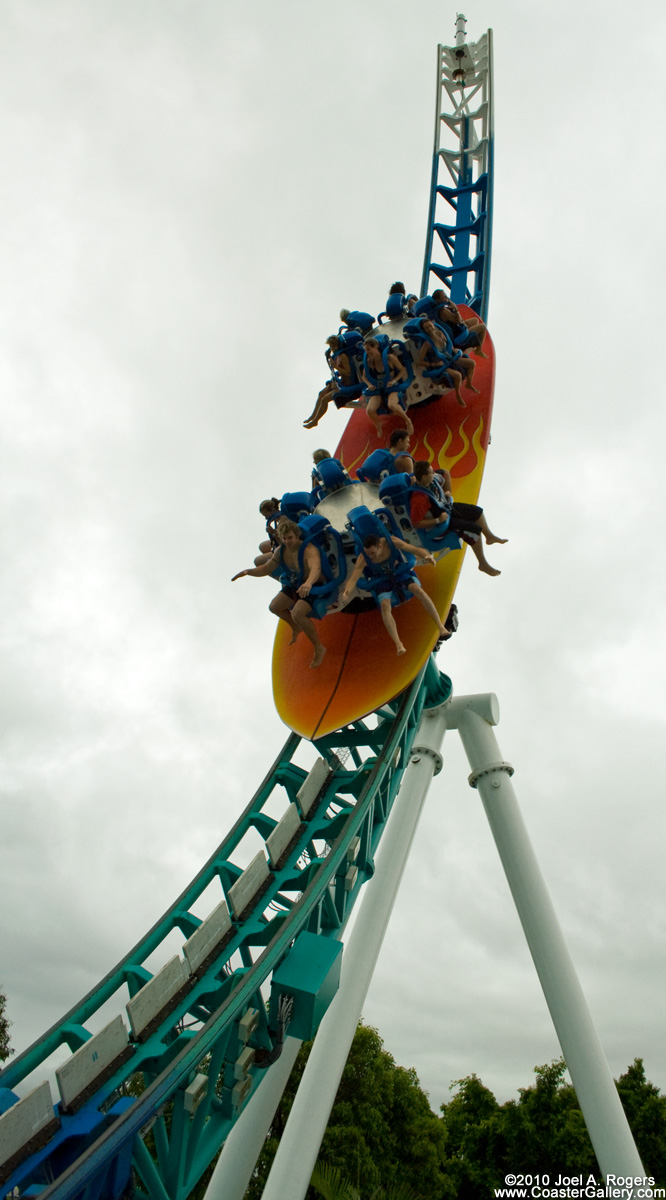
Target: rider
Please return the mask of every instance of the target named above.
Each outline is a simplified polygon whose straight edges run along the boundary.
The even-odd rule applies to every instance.
[[[473,386],[472,381],[476,365],[472,359],[467,356],[455,351],[449,333],[431,320],[423,319],[421,325],[422,331],[434,346],[437,352],[452,363],[455,357],[455,368],[464,374],[467,386],[474,394],[479,394],[479,390]],[[460,396],[457,389],[456,394]]]
[[[392,594],[397,587],[405,589],[418,599],[437,626],[442,637],[447,637],[449,633],[441,620],[433,602],[424,590],[415,574],[402,572],[398,580],[396,573],[400,565],[406,565],[409,561],[403,555],[415,556],[433,565],[435,561],[433,555],[421,547],[411,545],[399,538],[390,535],[382,536],[372,534],[363,538],[363,548],[340,596],[341,606],[347,603],[355,586],[362,575],[371,580],[383,575],[381,590],[375,596],[385,626],[396,647],[398,656],[406,653],[406,648],[401,641],[392,612]]]
[[[464,319],[454,302],[448,297],[443,289],[437,289],[432,294],[432,300],[440,306],[436,315],[437,322],[445,325],[455,345],[462,349],[472,349],[478,357],[488,358],[481,349],[488,328],[477,315]]]
[[[302,631],[314,647],[314,655],[309,667],[314,668],[320,666],[326,651],[318,636],[311,614],[312,606],[308,599],[312,587],[324,581],[321,569],[321,558],[319,550],[310,543],[305,548],[302,568],[299,559],[299,550],[302,532],[295,522],[282,518],[277,525],[278,546],[268,561],[254,568],[244,569],[232,577],[232,582],[244,576],[261,577],[275,573],[279,575],[282,588],[269,605],[270,611],[288,624],[292,631],[291,644],[295,642]],[[308,571],[305,577],[303,567]]]
[[[345,348],[341,338],[336,335],[332,335],[325,340],[328,348],[325,354],[328,363],[334,375],[319,392],[313,412],[303,424],[305,428],[314,428],[325,414],[331,401],[339,408],[357,406],[357,401],[346,393],[341,393],[341,388],[351,388],[356,381],[355,369],[348,352]]]
[[[260,566],[271,558],[273,552],[279,544],[276,527],[280,514],[280,502],[278,498],[273,497],[260,502],[259,511],[266,523],[266,530],[267,538],[259,544],[260,553],[254,560],[255,566]]]
[[[377,413],[383,401],[392,413],[403,417],[406,422],[408,432],[412,434],[414,430],[411,420],[401,407],[401,383],[406,383],[408,376],[405,367],[391,350],[382,351],[376,338],[366,338],[364,345],[365,349],[364,364],[361,375],[364,385],[364,394],[368,401],[366,411],[368,416],[375,426],[379,438],[382,434],[382,428]]]
[[[397,428],[391,431],[389,438],[389,449],[394,458],[394,469],[396,473],[406,472],[413,473],[414,467],[414,461],[410,453],[410,435],[406,428]]]
[[[418,488],[433,492],[432,502],[422,491],[415,491],[410,502],[410,518],[415,529],[430,530],[449,519],[448,529],[456,533],[470,545],[479,565],[479,570],[492,576],[500,575],[500,571],[490,566],[484,555],[482,534],[487,544],[504,544],[508,541],[493,534],[488,525],[483,509],[479,506],[454,502],[450,490],[443,490],[444,504],[447,511],[443,512],[433,486],[435,475],[432,465],[424,460],[415,462],[414,474]]]

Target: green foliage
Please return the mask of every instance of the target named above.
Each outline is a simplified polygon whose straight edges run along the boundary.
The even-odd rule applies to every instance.
[[[538,1080],[532,1087],[519,1089],[520,1100],[499,1105],[493,1095],[475,1075],[458,1082],[459,1092],[442,1109],[458,1196],[463,1200],[474,1200],[491,1195],[494,1188],[500,1187],[507,1172],[557,1175],[560,1171],[574,1173],[598,1171],[596,1162],[573,1087],[564,1081],[565,1063],[561,1060],[534,1069]]]
[[[312,1174],[311,1185],[324,1200],[358,1200],[359,1193],[349,1182],[338,1169],[323,1163],[317,1163]]]
[[[531,1088],[519,1089],[520,1099],[517,1103],[511,1101],[503,1106],[507,1159],[507,1169],[515,1172],[587,1174],[591,1172],[599,1176],[599,1170],[573,1086],[564,1081],[565,1063],[561,1060],[535,1068],[537,1083]]]
[[[499,1105],[492,1094],[474,1074],[457,1082],[458,1091],[449,1103],[441,1107],[447,1138],[447,1150],[451,1157],[451,1170],[459,1200],[480,1200],[492,1194],[492,1189],[501,1186],[506,1173],[594,1174],[599,1178],[600,1172],[573,1087],[564,1080],[565,1065],[563,1059],[535,1068],[536,1082],[532,1087],[519,1089],[519,1099]],[[646,1171],[663,1187],[666,1180],[666,1099],[654,1085],[646,1081],[642,1059],[637,1060],[617,1082],[618,1091]]]
[[[356,1033],[321,1148],[321,1161],[339,1173],[344,1185],[356,1189],[361,1200],[390,1198],[390,1188],[410,1189],[430,1200],[448,1200],[454,1196],[446,1170],[445,1136],[442,1123],[433,1112],[413,1070],[396,1066],[376,1030],[361,1024]],[[251,1200],[259,1199],[311,1048],[308,1044],[302,1048],[275,1118],[247,1196]]]
[[[504,1160],[506,1151],[502,1123],[502,1112],[492,1092],[474,1074],[455,1083],[459,1089],[450,1102],[441,1106],[442,1120],[446,1134],[447,1151],[451,1157],[450,1171],[454,1185],[454,1194],[462,1200],[478,1196],[491,1196],[493,1188],[502,1185],[502,1170],[499,1164]]]
[[[572,1084],[566,1082],[563,1059],[535,1068],[535,1082],[519,1091],[518,1098],[500,1105],[491,1091],[473,1074],[456,1082],[451,1100],[441,1106],[441,1120],[432,1112],[414,1071],[397,1066],[375,1030],[360,1024],[350,1051],[308,1194],[311,1200],[423,1200],[487,1200],[508,1173],[551,1174],[600,1174]],[[666,1186],[666,1097],[646,1078],[642,1060],[637,1058],[616,1084],[647,1173],[654,1176],[658,1186]],[[245,1200],[259,1200],[311,1047],[303,1046],[260,1159]]]
[[[666,1098],[655,1085],[646,1080],[642,1058],[636,1058],[633,1063],[617,1081],[618,1092],[634,1136],[641,1160],[649,1174],[653,1175],[659,1186],[666,1186]]]
[[[6,1016],[6,996],[0,991],[0,1063],[5,1061],[13,1052],[10,1043],[10,1038],[9,1031],[11,1023]]]
[[[328,1164],[319,1162],[315,1166],[312,1176],[311,1184],[317,1194],[327,1200],[361,1200],[360,1193],[345,1177],[342,1172]],[[380,1188],[372,1193],[370,1200],[423,1200],[411,1188],[398,1185],[386,1189]]]
[[[311,1184],[317,1194],[327,1200],[361,1200],[361,1194],[345,1177],[342,1172],[328,1164],[319,1162],[315,1166],[311,1180]],[[371,1194],[368,1200],[423,1200],[411,1188],[398,1185],[385,1189],[380,1187]]]

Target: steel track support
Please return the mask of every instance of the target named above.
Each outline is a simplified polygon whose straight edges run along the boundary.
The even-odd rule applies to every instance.
[[[441,769],[442,761],[439,752],[446,727],[445,706],[424,711],[410,754],[410,760],[378,851],[375,875],[366,888],[359,914],[343,954],[340,988],[320,1026],[263,1194],[263,1200],[304,1200],[326,1126],[361,1013],[426,796],[433,778]]]
[[[270,1068],[265,1079],[256,1091],[231,1131],[224,1145],[205,1194],[205,1200],[243,1200],[258,1158],[302,1043],[299,1039],[287,1037],[281,1056]]]
[[[514,769],[503,759],[492,728],[499,720],[499,706],[494,694],[454,698],[447,709],[447,728],[458,730],[472,770],[468,781],[480,794],[543,991],[602,1173],[636,1177],[646,1176],[607,1063],[532,846],[510,779]]]

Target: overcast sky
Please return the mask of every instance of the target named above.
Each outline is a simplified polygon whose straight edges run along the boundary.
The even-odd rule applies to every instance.
[[[345,419],[334,413],[313,433],[301,429],[324,378],[323,346],[342,305],[380,312],[394,277],[419,288],[427,209],[437,41],[453,42],[456,7],[429,0],[407,6],[400,0],[252,0],[5,0],[0,9],[0,175],[2,790],[0,972],[19,1051],[85,993],[158,917],[216,846],[256,788],[286,736],[271,704],[272,582],[229,579],[251,561],[263,528],[256,507],[264,496],[307,487],[312,449],[337,443]],[[488,553],[503,575],[482,577],[468,555],[458,589],[461,630],[438,658],[459,693],[495,691],[501,700],[499,740],[614,1075],[642,1054],[649,1077],[665,1090],[665,790],[663,384],[664,5],[646,0],[637,17],[620,2],[475,2],[467,5],[469,40],[495,30],[496,190],[490,322],[498,363],[492,443],[481,497],[494,530],[511,540]],[[558,1046],[457,734],[449,734],[443,771],[432,789],[365,1010],[399,1063],[416,1068],[436,1107],[458,1077],[475,1071],[502,1101],[530,1082],[533,1067],[558,1055]]]

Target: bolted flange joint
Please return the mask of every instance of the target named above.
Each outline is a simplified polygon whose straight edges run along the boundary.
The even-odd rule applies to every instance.
[[[486,765],[474,771],[469,775],[468,780],[470,787],[476,788],[479,780],[485,776],[503,772],[511,777],[514,773],[514,768],[509,762],[503,761],[498,761]],[[500,787],[500,780],[497,779],[492,781],[493,786]]]
[[[442,769],[443,764],[443,760],[440,754],[431,748],[426,746],[413,746],[410,756],[410,762],[415,763],[419,762],[422,756],[430,756],[435,762],[434,776],[438,775]]]

